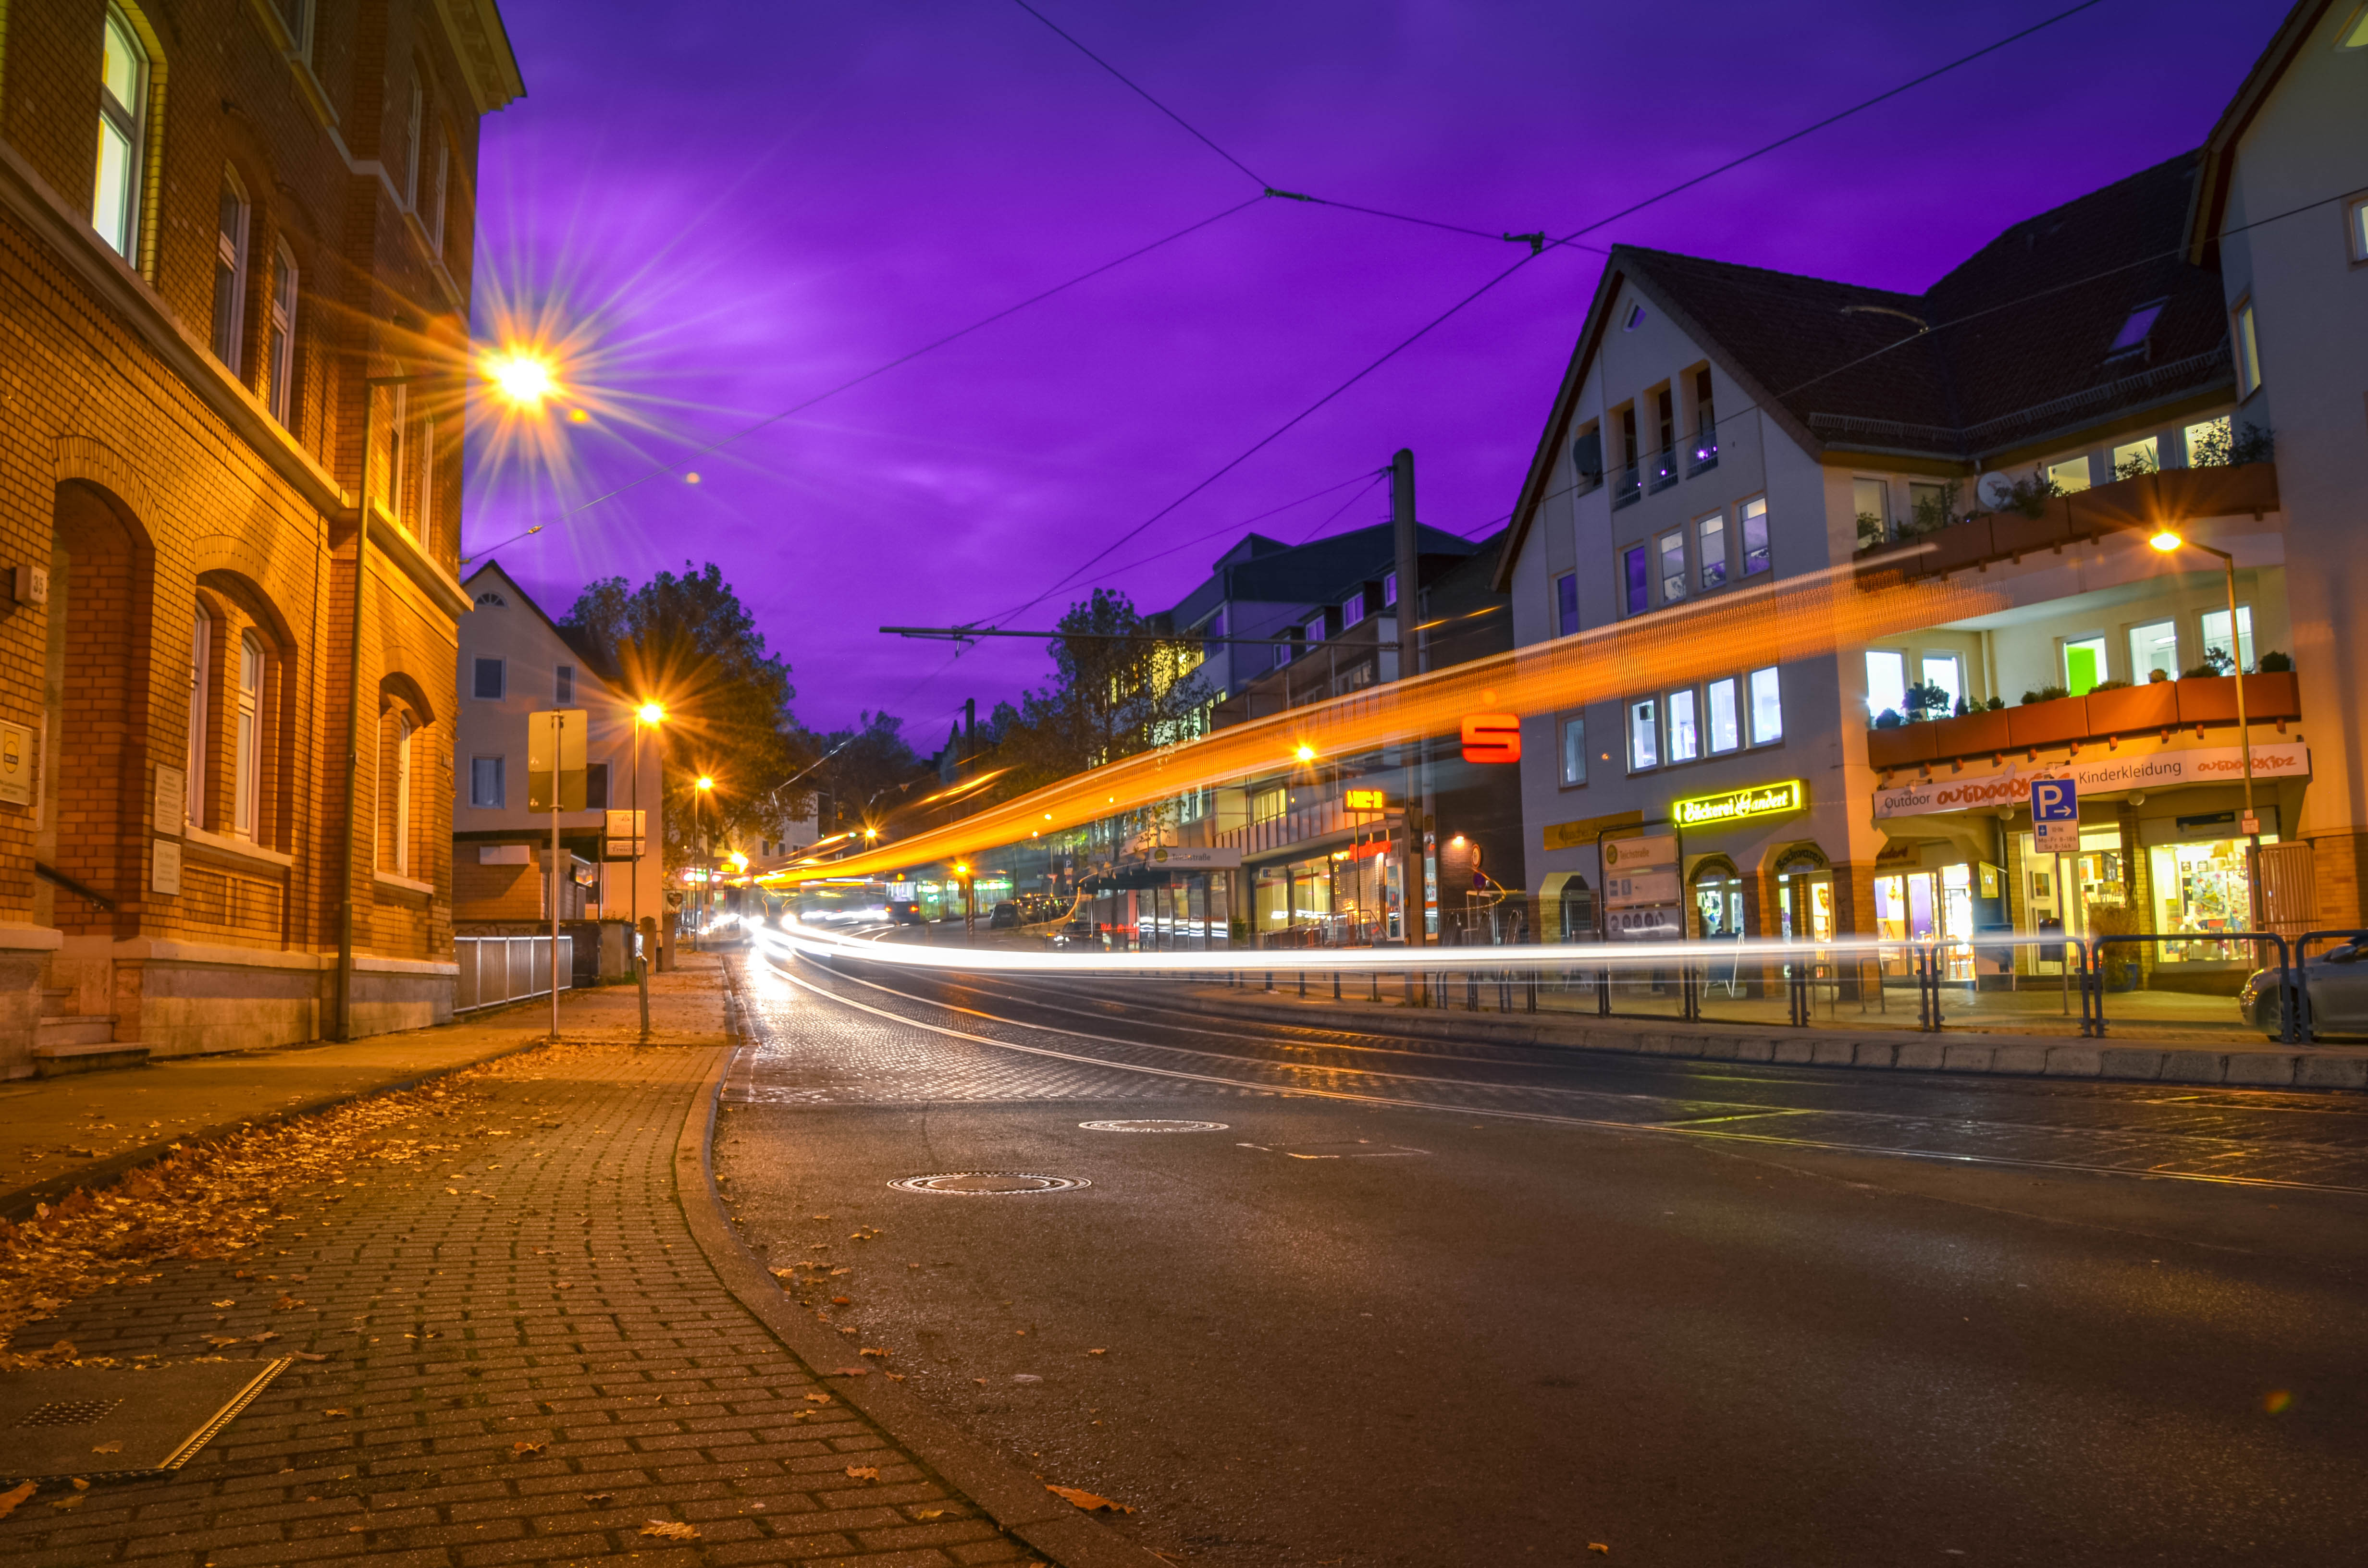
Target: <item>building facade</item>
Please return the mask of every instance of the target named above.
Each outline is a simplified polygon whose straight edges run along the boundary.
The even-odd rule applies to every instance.
[[[430,1023],[450,1012],[449,799],[462,418],[479,119],[523,91],[491,0],[304,6],[194,0],[161,11],[125,0],[61,0],[7,11],[0,36],[0,315],[12,342],[1,521],[12,582],[0,625],[0,1072],[14,1075],[70,1066],[76,1053],[141,1046],[158,1055],[251,1047]]]
[[[2192,937],[2156,949],[2157,982],[2233,991],[2248,954],[2214,937],[2262,919],[2301,920],[2316,767],[2350,724],[2339,703],[2298,700],[2295,673],[2312,663],[2288,600],[2285,432],[2271,428],[2221,284],[2185,244],[2205,158],[2192,153],[2014,226],[1920,295],[1629,248],[1615,248],[1525,483],[1499,571],[1522,644],[1571,636],[1649,637],[1675,676],[1527,721],[1523,783],[1532,881],[1549,934],[1930,937],[1952,942],[1964,970],[1981,933],[2135,928]],[[1718,636],[1719,606],[1807,588],[1828,596],[1774,642],[1744,646]],[[2061,858],[2035,854],[2026,793],[2033,776],[2080,781],[2079,851]],[[1601,846],[1639,837],[1676,840],[1676,882],[1620,877]],[[1945,620],[1884,619],[1905,586],[1955,588]],[[2235,673],[2242,668],[2249,710],[2255,831],[2247,831]],[[2044,949],[2022,949],[2010,964],[2048,973]],[[2234,558],[2233,614],[2217,550]]]
[[[584,810],[559,812],[558,917],[563,921],[655,919],[662,942],[672,926],[665,903],[663,768],[666,733],[636,719],[643,699],[625,688],[612,655],[555,623],[495,562],[472,572],[464,585],[472,608],[460,624],[452,806],[452,911],[457,931],[464,935],[521,934],[553,916],[552,816],[529,807],[529,721],[538,710],[579,710],[585,713],[586,780]],[[643,844],[636,858],[631,824],[609,813],[641,812]]]

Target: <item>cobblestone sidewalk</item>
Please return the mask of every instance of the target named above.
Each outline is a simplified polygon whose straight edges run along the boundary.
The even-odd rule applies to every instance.
[[[289,1217],[239,1258],[165,1266],[150,1283],[77,1301],[19,1336],[28,1343],[71,1339],[84,1357],[189,1358],[211,1353],[210,1336],[279,1335],[251,1353],[307,1355],[177,1473],[72,1491],[54,1482],[0,1523],[0,1558],[42,1568],[94,1563],[228,1568],[342,1560],[445,1568],[628,1558],[647,1565],[858,1562],[881,1568],[1029,1562],[1033,1555],[886,1440],[732,1298],[697,1245],[676,1199],[674,1156],[694,1092],[716,1065],[721,1048],[568,1044],[514,1056],[445,1081],[450,1111],[427,1127],[433,1164],[370,1167],[352,1183],[290,1195]]]

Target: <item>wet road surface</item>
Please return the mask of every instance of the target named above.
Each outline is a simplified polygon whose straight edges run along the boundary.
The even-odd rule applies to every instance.
[[[969,1429],[1043,1475],[1138,1507],[1121,1528],[1180,1561],[1213,1563],[1441,1564],[1587,1561],[1591,1541],[1642,1563],[2355,1562],[2360,1460],[2368,1457],[2368,1101],[2353,1096],[1825,1072],[1421,1041],[1178,1014],[1156,991],[823,967],[775,955],[745,966],[746,1047],[730,1077],[716,1165],[746,1232],[799,1280],[798,1292]],[[960,1173],[1037,1173],[1091,1184],[1060,1192],[913,1193],[889,1181]],[[1085,1122],[1222,1123],[1196,1131],[1097,1130]]]

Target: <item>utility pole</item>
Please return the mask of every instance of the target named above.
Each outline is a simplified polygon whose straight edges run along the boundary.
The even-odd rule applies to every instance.
[[[1398,678],[1403,681],[1419,672],[1419,635],[1415,630],[1419,619],[1420,586],[1415,499],[1414,454],[1403,448],[1394,455],[1391,470],[1391,493],[1396,567],[1396,630]],[[1405,843],[1400,869],[1402,926],[1407,946],[1421,946],[1426,940],[1425,835],[1429,824],[1428,737],[1417,736],[1411,743],[1415,750],[1407,761],[1404,797]]]

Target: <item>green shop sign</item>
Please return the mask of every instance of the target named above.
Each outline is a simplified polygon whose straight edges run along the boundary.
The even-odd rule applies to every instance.
[[[1673,820],[1681,827],[1714,826],[1804,810],[1807,801],[1805,782],[1798,779],[1673,801],[1672,808]]]

